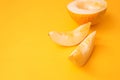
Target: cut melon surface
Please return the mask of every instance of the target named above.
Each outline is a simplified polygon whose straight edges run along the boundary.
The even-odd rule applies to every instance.
[[[52,40],[54,42],[57,44],[64,46],[73,46],[79,44],[88,34],[91,24],[91,22],[88,22],[88,23],[81,25],[75,29],[71,31],[66,32],[62,32],[50,31],[48,34],[49,36]]]
[[[94,46],[95,41],[96,31],[93,32],[86,37],[77,47],[70,55],[69,58],[72,62],[80,66],[82,66],[87,62],[89,58],[92,53]]]
[[[67,9],[71,17],[79,24],[83,24],[87,22],[92,22],[92,25],[97,24],[99,22],[100,22],[101,19],[103,15],[106,11],[107,7],[107,4],[105,0],[75,0],[71,2],[67,5]]]

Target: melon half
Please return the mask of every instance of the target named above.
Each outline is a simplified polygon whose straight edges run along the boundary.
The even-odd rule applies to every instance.
[[[73,19],[79,24],[83,24],[87,22],[92,22],[92,26],[93,25],[97,23],[100,22],[101,19],[103,15],[106,11],[107,7],[107,4],[105,0],[74,0],[74,1],[69,3],[67,6],[68,11]]]

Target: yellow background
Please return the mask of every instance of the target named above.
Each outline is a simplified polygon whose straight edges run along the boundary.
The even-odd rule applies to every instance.
[[[83,67],[78,67],[71,62],[69,61],[68,57],[71,52],[76,48],[76,46],[72,47],[63,47],[55,44],[48,36],[48,32],[52,30],[59,31],[68,31],[73,29],[77,27],[79,25],[73,20],[72,20],[67,11],[66,7],[68,3],[72,1],[73,0],[0,0],[0,80],[120,80],[120,5],[120,1],[118,0],[107,0],[108,4],[108,9],[105,15],[103,20],[99,24],[92,27],[91,30],[96,30],[97,32],[95,50],[94,48],[93,54],[86,65]]]

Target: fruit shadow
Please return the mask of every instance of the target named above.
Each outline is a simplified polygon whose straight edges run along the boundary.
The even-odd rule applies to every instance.
[[[90,57],[89,57],[88,61],[82,66],[77,65],[77,68],[79,68],[80,71],[84,72],[85,74],[92,76],[92,77],[100,78],[100,76],[98,76],[100,74],[99,70],[98,70],[100,67],[95,67],[98,66],[98,64],[100,65],[99,63],[94,62],[96,60],[98,55],[102,55],[102,53],[99,54],[97,51],[99,49],[99,50],[105,49],[106,46],[100,44],[95,44],[95,46],[91,55],[90,55]],[[102,65],[102,64],[101,65]]]
[[[93,31],[94,30],[100,30],[104,31],[113,29],[114,27],[113,28],[114,24],[114,20],[112,14],[111,14],[107,12],[107,13],[103,15],[104,16],[100,19],[99,23],[96,24],[91,26],[91,30]]]
[[[101,64],[93,62],[96,58],[98,55],[102,55],[102,53],[99,54],[97,51],[98,49],[101,50],[105,49],[107,47],[104,45],[100,44],[100,43],[97,43],[94,48],[92,54],[89,58],[86,64],[81,67],[79,67],[81,71],[85,72],[85,73],[94,77],[100,78],[102,77],[98,76],[100,74],[99,69],[101,67],[94,67],[99,65]],[[91,31],[96,31],[99,32],[97,31],[104,32],[114,29],[115,22],[111,14],[107,13],[103,16],[103,17],[99,23],[91,26]],[[100,39],[98,37],[97,41],[98,39],[98,42],[99,42]]]

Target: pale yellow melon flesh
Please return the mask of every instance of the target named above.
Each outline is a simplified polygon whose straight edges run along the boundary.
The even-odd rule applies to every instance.
[[[76,0],[72,2],[67,5],[67,9],[71,17],[79,24],[83,24],[87,22],[92,22],[92,25],[96,24],[101,21],[101,17],[102,18],[104,13],[105,13],[107,8],[107,4],[105,0]]]
[[[80,66],[82,66],[86,63],[90,56],[92,52],[94,47],[95,39],[96,31],[93,32],[86,37],[78,46],[71,54],[69,57],[70,60],[74,63]]]
[[[73,46],[78,44],[86,37],[88,33],[90,28],[91,22],[88,22],[88,23],[81,25],[75,29],[71,31],[65,32],[60,32],[52,31],[48,33],[49,36],[53,41],[54,42],[57,44],[64,46]]]

